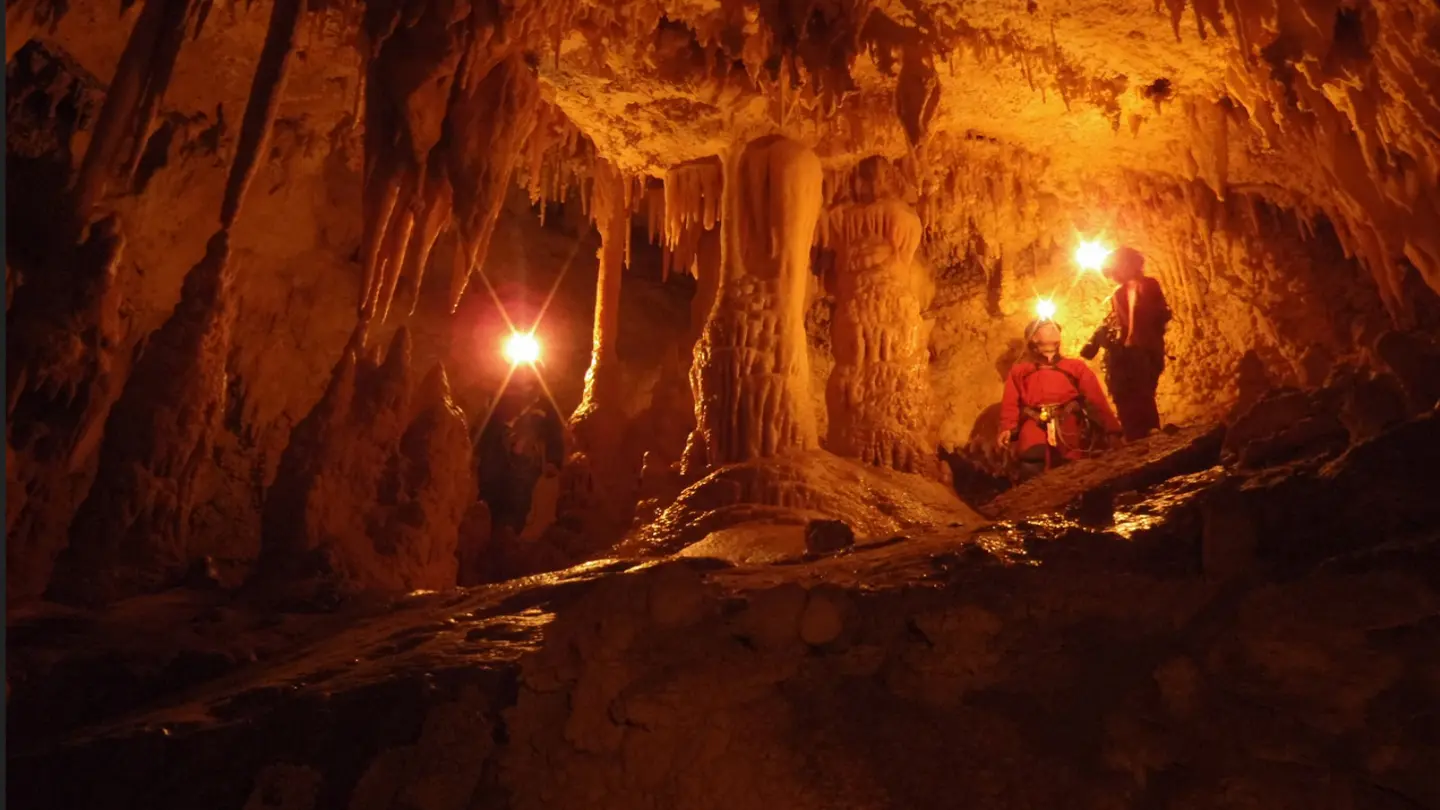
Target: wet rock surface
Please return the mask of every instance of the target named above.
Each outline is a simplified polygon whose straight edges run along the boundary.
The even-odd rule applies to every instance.
[[[804,553],[804,527],[812,520],[838,520],[847,524],[862,544],[892,537],[897,533],[922,528],[977,525],[982,519],[946,486],[928,478],[871,466],[819,450],[724,466],[689,486],[655,521],[637,531],[619,545],[617,553],[642,555],[676,553],[727,530],[737,534],[760,532],[785,535],[780,540],[765,542],[773,551]]]
[[[1168,434],[1163,432],[1105,453],[1095,458],[1081,460],[1067,465],[1053,473],[1033,479],[1005,492],[980,508],[987,517],[1002,519],[1045,512],[1063,507],[1090,491],[1102,486],[1115,493],[1137,490],[1173,477],[1207,469],[1218,462],[1225,428],[1217,425],[1199,425]]]
[[[816,807],[1241,807],[1396,808],[1440,803],[1439,749],[1426,708],[1440,700],[1440,516],[1416,467],[1435,457],[1438,418],[1427,414],[1350,447],[1338,457],[1250,472],[1216,466],[1125,489],[1112,474],[1065,509],[1041,509],[987,525],[917,533],[785,565],[731,564],[710,558],[600,561],[567,571],[473,589],[349,606],[345,613],[264,619],[221,594],[144,598],[102,620],[78,610],[12,622],[12,716],[32,718],[12,740],[9,799],[16,807]],[[141,685],[47,729],[41,719],[66,691],[41,685],[97,683]],[[84,668],[75,651],[103,635],[110,643]],[[1286,497],[1301,498],[1317,512],[1312,525]],[[166,624],[193,628],[185,637],[152,631]]]

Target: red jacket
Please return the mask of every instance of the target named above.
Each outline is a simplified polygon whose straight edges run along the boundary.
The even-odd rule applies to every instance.
[[[1008,375],[1002,401],[1000,428],[1003,433],[1012,433],[1019,427],[1019,451],[1047,443],[1047,430],[1034,419],[1023,416],[1023,408],[1037,408],[1044,405],[1064,405],[1082,396],[1107,432],[1120,433],[1121,427],[1108,402],[1096,376],[1081,359],[1060,357],[1052,364],[1031,355],[1013,365]],[[1057,420],[1059,433],[1058,450],[1066,458],[1079,458],[1083,453],[1080,442],[1080,421],[1077,413],[1065,413]]]

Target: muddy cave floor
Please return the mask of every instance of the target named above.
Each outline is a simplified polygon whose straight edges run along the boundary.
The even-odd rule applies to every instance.
[[[45,606],[9,618],[9,801],[20,808],[953,807],[1440,808],[1440,505],[1423,467],[1440,454],[1440,411],[1343,450],[1287,452],[1285,461],[1243,471],[1222,453],[1223,428],[1200,427],[1160,436],[1024,485],[981,507],[987,521],[875,538],[843,553],[748,566],[709,556],[606,560],[497,585],[345,606],[327,614],[261,614],[217,591],[179,590],[132,600],[99,614]]]

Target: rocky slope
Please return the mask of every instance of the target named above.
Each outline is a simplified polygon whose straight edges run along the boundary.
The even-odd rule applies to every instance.
[[[1440,662],[1437,508],[1415,473],[1440,447],[1440,414],[1427,414],[1343,450],[1312,443],[1290,463],[1251,472],[1213,464],[1220,448],[1178,454],[1157,444],[1151,463],[1173,465],[1141,484],[1131,462],[1084,462],[1092,486],[1072,499],[1077,512],[1014,499],[1008,520],[775,565],[735,565],[714,559],[616,560],[466,592],[430,593],[326,615],[269,617],[212,593],[143,598],[104,614],[30,614],[12,630],[10,800],[16,808],[361,807],[954,807],[1425,807],[1440,801],[1433,717]],[[86,703],[59,702],[74,689]],[[1095,491],[1112,497],[1097,511]]]
[[[929,383],[898,428],[858,409],[840,414],[836,447],[928,474],[931,445],[974,458],[985,454],[1002,369],[1038,296],[1057,303],[1070,349],[1098,322],[1107,286],[1070,259],[1081,238],[1141,247],[1177,311],[1161,408],[1176,423],[1213,421],[1247,405],[1240,388],[1315,387],[1346,363],[1386,366],[1379,344],[1387,333],[1426,343],[1440,326],[1436,205],[1440,12],[1421,0],[1339,5],[1293,0],[1253,8],[1211,3],[969,3],[755,4],[554,0],[510,6],[462,3],[136,2],[21,0],[7,7],[7,181],[10,200],[7,278],[12,353],[7,458],[10,596],[23,602],[44,596],[67,549],[91,570],[120,560],[138,573],[111,593],[71,593],[80,601],[164,588],[192,566],[213,567],[227,586],[245,582],[267,541],[265,516],[285,453],[357,334],[369,352],[406,326],[418,369],[441,363],[469,429],[483,422],[507,369],[494,354],[509,313],[546,314],[547,376],[563,412],[579,402],[602,252],[619,308],[601,307],[623,366],[612,434],[627,437],[601,477],[626,482],[594,550],[627,526],[647,451],[654,478],[665,479],[694,417],[682,380],[722,266],[772,282],[768,263],[721,250],[719,233],[761,233],[731,220],[761,214],[754,201],[721,205],[746,146],[781,136],[807,168],[796,187],[818,199],[771,199],[764,211],[806,213],[787,228],[783,292],[722,295],[726,313],[753,299],[784,315],[785,389],[797,403],[797,446],[825,445],[828,378]],[[819,237],[805,266],[807,223],[847,209],[864,160],[894,173],[886,204],[920,218],[920,243],[856,229],[854,244],[889,244],[898,259],[865,259]],[[904,323],[902,360],[863,361],[849,335],[890,335],[824,268],[903,270],[910,283],[883,286]],[[324,508],[359,515],[371,507],[355,486]],[[716,331],[740,349],[769,344]],[[199,270],[221,268],[208,288]]]

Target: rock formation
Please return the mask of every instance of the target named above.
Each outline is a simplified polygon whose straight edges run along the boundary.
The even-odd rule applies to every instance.
[[[1118,17],[1115,9],[977,8],[928,1],[904,9],[736,4],[719,9],[607,3],[302,5],[286,0],[218,10],[203,2],[149,0],[115,9],[93,0],[20,0],[7,9],[9,177],[13,242],[6,262],[12,347],[24,347],[13,372],[51,381],[12,397],[10,516],[15,594],[39,595],[88,498],[124,523],[152,498],[102,481],[135,461],[179,500],[168,547],[249,565],[258,549],[261,515],[292,429],[314,405],[355,321],[406,320],[421,365],[445,361],[458,400],[476,414],[499,385],[491,348],[460,341],[499,276],[526,286],[525,253],[537,238],[563,246],[532,251],[566,281],[557,308],[588,311],[592,273],[632,255],[630,209],[648,197],[663,286],[671,270],[696,276],[666,293],[690,306],[692,334],[636,339],[699,352],[688,483],[719,464],[817,444],[892,465],[894,454],[850,434],[903,432],[901,458],[968,447],[999,395],[997,374],[1039,295],[1054,298],[1071,352],[1100,318],[1107,286],[1070,259],[1082,239],[1139,246],[1176,307],[1161,405],[1170,422],[1221,418],[1240,400],[1235,373],[1302,390],[1322,384],[1332,368],[1360,367],[1384,353],[1401,365],[1342,396],[1346,434],[1384,430],[1397,380],[1410,407],[1427,402],[1426,349],[1437,322],[1436,105],[1440,68],[1428,38],[1438,12],[1418,0],[1342,9],[1296,0],[1256,10],[1178,3]],[[808,343],[790,336],[813,269],[797,250],[755,259],[754,222],[769,217],[790,246],[793,190],[766,197],[734,186],[767,172],[784,178],[780,144],[804,143],[827,178],[822,203],[839,223],[858,202],[843,191],[857,156],[873,155],[897,165],[915,192],[905,198],[923,228],[913,265],[934,281],[933,302],[901,319],[933,394],[933,430],[910,402],[892,414],[834,394],[875,371],[844,337],[865,296],[818,303]],[[229,244],[214,328],[195,361],[193,403],[129,384],[131,362],[191,366],[169,321],[191,268],[213,269],[212,236]],[[616,512],[632,508],[644,421],[683,403],[677,389],[653,392],[635,380],[676,379],[616,348],[625,412],[593,438],[622,441],[627,459],[601,481],[627,480]],[[140,413],[202,413],[206,419],[169,450],[100,458]],[[507,216],[529,216],[516,184],[549,224],[516,241],[495,237]],[[605,262],[572,261],[584,220],[603,220]],[[103,265],[111,277],[76,302],[42,300]],[[581,376],[555,367],[548,382],[567,411],[581,398]],[[30,417],[56,389],[86,413]],[[117,257],[68,270],[75,243]],[[633,309],[613,322],[627,336],[652,328]],[[648,481],[673,484],[664,451],[652,456]],[[786,415],[770,428],[741,422],[752,409]],[[587,209],[616,193],[627,202],[602,218]],[[714,372],[738,362],[728,382]]]
[[[453,404],[444,368],[436,366],[419,382],[413,379],[409,333],[398,329],[382,362],[358,354],[356,346],[348,347],[319,404],[295,429],[267,501],[259,576],[262,589],[287,598],[342,595],[369,590],[394,591],[447,588],[456,584],[459,561],[459,532],[475,500],[475,476],[465,417]]]
[[[617,346],[620,312],[620,291],[629,238],[630,208],[624,181],[612,165],[598,165],[591,208],[599,227],[601,243],[596,291],[591,363],[586,373],[582,403],[570,420],[583,449],[591,453],[612,454],[617,450],[615,442],[621,398]]]
[[[809,392],[810,381],[803,326],[810,246],[820,211],[822,172],[814,153],[794,141],[776,136],[755,140],[738,150],[730,161],[723,192],[722,263],[717,299],[697,349],[693,373],[697,420],[709,467],[816,447],[818,440]]]
[[[234,313],[229,293],[228,234],[223,230],[212,237],[205,259],[187,275],[181,302],[169,321],[147,344],[108,419],[96,480],[70,527],[70,544],[60,557],[48,593],[55,599],[78,602],[107,601],[173,584],[189,566],[189,522],[197,484],[223,409],[225,393],[224,360]]]
[[[930,472],[935,465],[930,430],[929,382],[925,374],[926,353],[920,338],[922,323],[915,257],[923,232],[921,220],[897,195],[891,167],[881,159],[869,158],[856,167],[852,200],[830,208],[822,221],[820,241],[837,252],[834,274],[835,310],[831,326],[831,347],[835,360],[826,391],[828,426],[827,448],[838,454],[906,472]]]
[[[116,277],[123,250],[123,237],[114,218],[97,222],[85,244],[24,287],[8,330],[7,556],[10,599],[38,597],[49,581],[52,565],[65,543],[69,522],[93,480],[96,456],[105,423],[129,366],[121,353],[120,292]]]
[[[1440,397],[1440,8],[1428,0],[1114,3],[658,3],[647,0],[260,2],[17,0],[7,4],[7,505],[12,803],[19,807],[1052,807],[1420,807],[1440,804],[1427,706],[1434,704],[1437,402]],[[1086,245],[1137,247],[1174,308],[1159,399],[1167,431],[1014,487],[993,439],[1001,381],[1039,297],[1052,301],[1072,354],[1103,317],[1112,286],[1075,259]],[[497,343],[514,328],[534,328],[545,349],[534,373],[556,413],[574,413],[569,462],[518,535],[492,538],[471,447],[512,372]],[[939,456],[957,480],[921,478]]]

